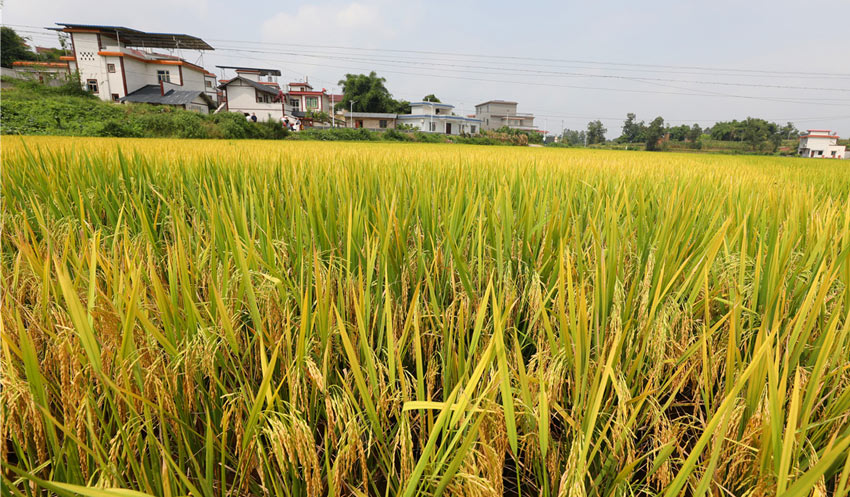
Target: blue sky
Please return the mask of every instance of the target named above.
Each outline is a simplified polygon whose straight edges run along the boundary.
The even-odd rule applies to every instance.
[[[414,101],[431,92],[465,113],[472,113],[474,104],[494,98],[519,101],[519,112],[535,112],[539,126],[548,130],[584,128],[588,120],[602,118],[610,138],[618,135],[626,112],[635,112],[639,119],[649,121],[659,114],[672,124],[711,122],[753,116],[784,122],[792,119],[799,128],[830,128],[850,137],[850,1],[691,1],[506,2],[498,1],[442,2],[372,0],[299,2],[191,0],[147,0],[140,9],[139,2],[43,0],[4,0],[3,23],[14,26],[47,26],[57,21],[122,25],[149,31],[190,33],[205,39],[218,49],[203,55],[188,52],[181,55],[213,69],[216,64],[262,66],[282,69],[285,81],[308,77],[315,87],[332,89],[346,72],[378,71],[395,97]],[[55,37],[30,27],[23,33],[42,45],[54,44]]]

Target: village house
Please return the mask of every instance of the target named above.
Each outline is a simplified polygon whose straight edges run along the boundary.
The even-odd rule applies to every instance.
[[[396,118],[397,125],[406,125],[422,131],[455,135],[464,134],[475,134],[481,131],[481,123],[480,119],[454,115],[452,111],[454,106],[448,104],[432,102],[411,102],[411,114],[399,114]]]
[[[476,111],[475,116],[482,121],[482,130],[495,130],[506,126],[511,129],[526,131],[538,131],[538,129],[534,124],[534,118],[533,114],[521,114],[516,112],[518,103],[516,102],[501,100],[491,100],[475,106]]]
[[[189,102],[179,104],[201,111],[190,102],[210,102],[214,108],[216,99],[215,76],[201,67],[174,55],[152,52],[153,49],[185,50],[202,51],[214,49],[200,38],[184,34],[150,33],[124,27],[78,24],[56,23],[61,27],[52,29],[71,34],[72,55],[60,58],[69,64],[69,73],[78,73],[82,87],[104,101],[141,102],[174,106],[174,92],[181,92],[179,101],[183,102],[193,94]],[[179,90],[172,87],[179,86]]]
[[[20,78],[39,82],[48,86],[60,86],[70,80],[71,74],[68,62],[49,62],[27,61],[15,61],[12,64],[15,75]]]
[[[248,115],[255,114],[260,121],[272,120],[281,122],[287,116],[292,114],[293,109],[287,106],[287,100],[279,85],[277,78],[282,75],[280,70],[274,69],[229,66],[215,66],[223,70],[231,69],[235,71],[236,76],[229,79],[223,79],[218,88],[222,90],[222,100],[226,110],[232,112],[238,112]]]
[[[362,128],[377,131],[384,131],[388,129],[394,129],[396,125],[397,114],[393,113],[381,113],[359,112],[347,112],[344,117],[347,121],[347,126],[355,128]]]
[[[313,89],[309,82],[304,82],[293,82],[288,84],[288,89],[286,93],[287,103],[293,110],[293,114],[297,117],[301,118],[305,117],[308,112],[319,113],[326,113],[333,116],[333,109],[331,103],[331,99],[326,89],[319,91]]]
[[[801,135],[798,147],[798,155],[802,157],[813,158],[831,158],[842,159],[846,158],[846,146],[837,144],[838,136],[834,134],[829,130],[812,129]]]

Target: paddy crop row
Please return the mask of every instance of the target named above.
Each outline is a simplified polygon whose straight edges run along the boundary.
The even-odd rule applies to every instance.
[[[197,496],[498,495],[588,496],[665,495],[850,496],[850,171],[835,161],[440,145],[173,141],[4,137],[2,256],[2,479],[4,495],[60,494]]]

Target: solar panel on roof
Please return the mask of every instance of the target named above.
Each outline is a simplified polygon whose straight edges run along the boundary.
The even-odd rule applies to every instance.
[[[112,26],[85,24],[55,23],[64,28],[51,28],[55,30],[79,29],[94,30],[108,34],[113,34],[126,46],[152,48],[187,49],[192,50],[215,50],[212,46],[200,38],[186,34],[168,33],[151,33],[121,26]]]

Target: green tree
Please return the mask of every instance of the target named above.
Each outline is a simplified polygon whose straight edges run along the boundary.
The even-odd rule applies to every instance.
[[[688,131],[686,135],[686,138],[689,142],[696,143],[702,135],[703,131],[699,125],[695,123]]]
[[[353,101],[353,110],[357,112],[404,113],[409,112],[409,103],[402,101],[395,101],[385,85],[386,79],[378,76],[373,70],[369,75],[361,74],[346,74],[344,79],[337,83],[343,88],[343,99],[336,105],[336,109],[351,110]]]
[[[665,127],[663,118],[659,116],[654,119],[647,128],[646,135],[646,150],[651,151],[655,151],[660,149],[660,143],[665,134]]]
[[[578,146],[583,145],[585,141],[586,135],[585,131],[579,130],[575,130],[565,129],[561,136],[560,143],[572,146]]]
[[[636,121],[636,115],[633,113],[628,113],[622,128],[622,135],[616,140],[621,143],[634,143],[643,141],[646,127],[643,121],[639,122]]]
[[[596,120],[588,123],[587,128],[586,140],[588,145],[593,144],[603,143],[606,141],[605,134],[607,130],[604,126],[600,120]]]
[[[15,30],[6,26],[0,27],[0,47],[2,47],[2,51],[0,51],[0,64],[4,67],[11,67],[13,62],[22,60],[27,61],[36,60],[36,54],[31,51],[27,44],[25,39],[18,35]]]
[[[422,98],[422,101],[426,102],[441,103],[440,99],[439,99],[433,94],[429,94]]]

